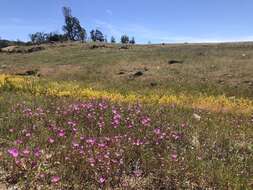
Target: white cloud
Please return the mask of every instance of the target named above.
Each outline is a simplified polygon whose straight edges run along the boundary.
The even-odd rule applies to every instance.
[[[106,9],[106,13],[109,15],[112,15],[113,13],[110,9]]]

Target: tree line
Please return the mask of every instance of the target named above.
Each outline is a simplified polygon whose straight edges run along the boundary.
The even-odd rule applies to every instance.
[[[62,28],[62,29],[64,33],[60,34],[55,32],[48,33],[38,32],[29,35],[30,39],[33,44],[39,44],[53,42],[73,41],[77,41],[86,42],[88,38],[87,30],[83,27],[82,27],[78,18],[72,15],[72,11],[70,7],[63,7],[63,14],[65,23]],[[94,42],[103,42],[108,43],[108,40],[106,36],[101,31],[97,29],[94,29],[90,31],[89,39]],[[123,44],[135,44],[135,38],[133,37],[130,39],[128,35],[122,35],[119,41]],[[116,39],[113,35],[110,40],[110,43],[116,43]]]

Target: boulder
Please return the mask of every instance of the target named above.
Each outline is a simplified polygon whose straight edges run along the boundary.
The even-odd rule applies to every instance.
[[[118,74],[118,75],[122,75],[126,73],[124,71],[120,71]]]
[[[185,63],[183,61],[175,60],[169,60],[168,63],[171,64],[180,64]]]
[[[157,86],[158,84],[156,82],[152,82],[149,84],[153,87]]]
[[[18,73],[15,75],[26,76],[38,76],[38,74],[39,70],[35,69],[36,70],[28,70],[22,73]]]
[[[134,73],[134,76],[137,77],[142,76],[144,73],[142,71],[138,71]]]

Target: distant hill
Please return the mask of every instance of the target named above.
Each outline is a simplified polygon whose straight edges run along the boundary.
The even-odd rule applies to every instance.
[[[26,45],[27,43],[26,42],[18,41],[13,41],[2,39],[0,39],[0,48],[4,48],[9,46],[20,45]]]

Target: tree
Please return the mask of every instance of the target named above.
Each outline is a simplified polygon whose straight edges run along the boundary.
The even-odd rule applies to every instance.
[[[56,33],[50,32],[52,33],[47,34],[47,38],[48,42],[62,42],[67,40],[67,39],[66,35]]]
[[[41,32],[37,32],[33,34],[30,34],[29,36],[30,38],[32,43],[35,44],[40,44],[45,43],[49,40],[46,39],[48,39],[48,35],[45,33]]]
[[[37,32],[33,34],[31,34],[29,35],[30,39],[33,44],[39,44],[51,42],[60,42],[58,41],[62,42],[67,40],[67,39],[66,35],[54,33],[55,32],[45,33],[41,32]]]
[[[112,36],[111,39],[111,43],[116,43],[116,40],[114,36]]]
[[[127,35],[123,35],[122,37],[121,35],[121,42],[122,44],[126,44],[129,43],[129,37]]]
[[[133,36],[132,39],[128,42],[131,44],[135,44],[135,38]]]
[[[105,38],[103,34],[100,30],[96,29],[97,30],[93,30],[90,32],[91,38],[94,42],[98,41],[103,42],[105,41]]]
[[[65,20],[65,25],[63,26],[63,30],[68,39],[72,41],[85,41],[86,37],[87,37],[86,32],[86,31],[80,24],[79,20],[75,17],[73,17],[71,11],[72,13],[71,8],[67,7],[63,7],[63,13]]]
[[[0,37],[0,52],[2,47],[3,48],[9,46],[9,41],[7,40],[5,40]]]

